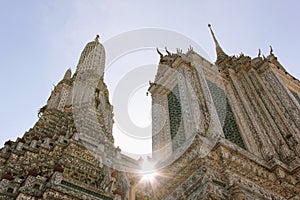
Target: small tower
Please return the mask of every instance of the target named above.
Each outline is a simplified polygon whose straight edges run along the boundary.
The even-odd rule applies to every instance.
[[[45,107],[43,108],[46,109],[46,108],[51,109],[57,109],[64,112],[65,106],[71,106],[71,100],[72,82],[71,78],[72,74],[71,69],[68,69],[65,73],[65,74],[62,80],[55,86],[54,87],[49,98]],[[44,112],[46,110],[42,111]]]

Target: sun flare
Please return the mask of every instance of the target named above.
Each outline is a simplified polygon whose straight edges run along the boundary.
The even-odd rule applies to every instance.
[[[141,174],[142,172],[142,179],[140,180],[144,181],[148,181],[153,182],[157,173],[155,169],[154,164],[149,161],[150,160],[145,160],[142,164],[141,168],[142,168]]]
[[[154,171],[153,173],[149,173],[143,174],[142,179],[142,181],[148,181],[153,182],[155,178],[156,174]]]

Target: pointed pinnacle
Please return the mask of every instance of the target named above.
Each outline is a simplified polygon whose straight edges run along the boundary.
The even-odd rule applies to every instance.
[[[228,56],[223,50],[219,44],[211,27],[211,24],[208,24],[208,26],[211,32],[216,48],[217,57],[217,61],[215,62],[221,61],[219,60],[225,57],[229,57]]]
[[[70,79],[72,74],[71,68],[70,68],[68,69],[67,69],[64,75],[63,79]]]

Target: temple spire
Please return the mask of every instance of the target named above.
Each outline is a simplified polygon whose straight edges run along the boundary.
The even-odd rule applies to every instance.
[[[228,56],[223,50],[219,44],[212,29],[210,24],[208,24],[208,26],[211,32],[216,48],[217,57],[216,64],[220,63],[224,58],[228,57]]]

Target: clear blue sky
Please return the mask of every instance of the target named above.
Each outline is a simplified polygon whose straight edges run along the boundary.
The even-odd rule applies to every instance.
[[[0,146],[8,139],[14,140],[35,124],[37,120],[37,112],[46,102],[53,87],[62,77],[66,69],[70,68],[74,71],[83,47],[99,33],[103,42],[114,36],[123,32],[141,28],[152,27],[176,31],[191,38],[203,47],[203,48],[214,61],[215,55],[213,43],[207,27],[208,22],[212,24],[215,32],[224,50],[229,54],[237,54],[241,52],[250,56],[256,56],[260,47],[263,54],[268,55],[270,43],[272,45],[275,54],[288,71],[296,77],[300,78],[300,61],[299,57],[300,47],[299,37],[300,33],[300,5],[297,0],[291,1],[262,1],[258,0],[252,1],[215,1],[211,0],[203,1],[198,0],[190,1],[127,1],[117,0],[113,1],[89,0],[84,1],[78,0],[50,0],[36,1],[30,0],[22,1],[0,0],[0,53],[1,63],[0,84],[1,94],[0,103],[1,123]],[[126,142],[121,142],[116,138],[118,144],[126,146]],[[114,76],[110,75],[109,80],[114,81]],[[158,63],[158,58],[156,54],[155,58]]]

